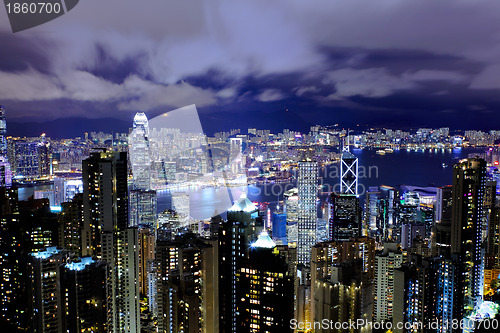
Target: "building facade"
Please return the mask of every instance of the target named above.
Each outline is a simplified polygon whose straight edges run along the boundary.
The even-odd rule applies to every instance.
[[[297,244],[298,252],[298,264],[310,265],[311,257],[311,248],[316,242],[316,230],[317,210],[316,206],[318,179],[318,166],[317,162],[305,161],[301,161],[298,165],[298,179],[297,183],[298,189],[298,240]]]

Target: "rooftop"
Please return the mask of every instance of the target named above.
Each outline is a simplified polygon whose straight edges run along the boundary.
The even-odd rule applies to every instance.
[[[259,236],[257,240],[257,241],[252,244],[251,245],[252,248],[266,248],[270,249],[276,247],[276,243],[271,239],[267,232],[267,231],[264,230]]]
[[[234,212],[240,211],[249,212],[253,212],[257,210],[257,207],[247,198],[245,193],[242,193],[242,194],[236,203],[232,204],[234,205],[227,211]]]

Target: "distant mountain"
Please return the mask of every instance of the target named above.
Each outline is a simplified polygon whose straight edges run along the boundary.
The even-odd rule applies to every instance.
[[[21,123],[16,121],[9,121],[7,118],[7,131],[9,136],[30,137],[38,136],[43,133],[52,138],[65,138],[84,137],[84,132],[100,131],[108,133],[115,132],[128,132],[128,128],[132,126],[132,121],[126,121],[113,118],[87,119],[89,118],[60,118],[51,121],[41,122],[25,122]]]
[[[225,112],[220,112],[200,113],[200,119],[203,129],[207,135],[213,135],[213,133],[238,128],[242,129],[242,133],[247,134],[247,128],[268,129],[272,132],[280,132],[285,128],[298,131],[307,132],[312,124],[306,121],[298,115],[289,111],[280,111],[270,112],[256,111],[251,113]],[[38,136],[44,133],[49,137],[54,138],[66,138],[83,137],[85,132],[98,132],[100,131],[108,133],[114,132],[127,133],[132,124],[132,118],[129,120],[124,120],[113,118],[90,119],[86,118],[61,118],[43,122],[20,122],[16,119],[11,121],[7,120],[7,125],[8,135],[21,137],[25,136],[30,137]]]
[[[239,112],[229,113],[231,112],[219,112],[200,114],[200,120],[206,134],[211,135],[216,132],[225,131],[232,129],[241,129],[242,134],[246,134],[248,128],[264,129],[268,129],[275,133],[282,132],[285,128],[296,131],[309,132],[310,127],[315,124],[310,123],[294,112],[282,110],[270,112],[256,111],[248,112],[243,114]]]

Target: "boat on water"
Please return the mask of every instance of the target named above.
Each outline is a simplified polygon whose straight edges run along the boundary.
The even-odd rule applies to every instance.
[[[394,150],[391,148],[388,147],[383,150],[387,153],[393,153]]]
[[[448,167],[448,165],[444,163],[442,163],[442,167],[444,168]]]
[[[384,150],[377,150],[376,153],[380,155],[385,155],[386,153],[386,151]]]

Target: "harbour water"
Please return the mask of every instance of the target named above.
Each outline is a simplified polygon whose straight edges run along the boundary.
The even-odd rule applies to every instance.
[[[359,171],[359,192],[362,202],[364,199],[364,193],[369,187],[383,185],[396,186],[404,184],[419,186],[441,186],[451,184],[452,178],[452,166],[459,160],[472,154],[483,153],[485,149],[469,148],[461,149],[440,149],[421,151],[396,150],[392,153],[381,155],[377,154],[376,150],[366,149],[355,149],[351,152],[358,157]],[[230,206],[229,198],[237,200],[244,188],[206,187],[190,187],[181,190],[190,194],[190,210],[193,217],[199,219],[208,218],[216,212],[221,213]],[[258,185],[249,185],[246,190],[248,198],[255,202],[274,202],[283,200],[283,194],[286,190],[295,187],[294,182],[286,183]],[[340,171],[338,164],[332,164],[320,170],[320,184],[324,184],[323,191],[326,192],[335,188],[339,182]],[[49,185],[19,188],[19,200],[25,200],[37,190],[50,189]],[[160,212],[170,207],[170,194],[166,191],[158,191],[158,211]]]

